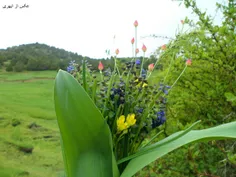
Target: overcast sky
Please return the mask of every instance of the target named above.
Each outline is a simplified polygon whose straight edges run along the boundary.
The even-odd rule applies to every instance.
[[[136,19],[139,23],[138,30],[138,48],[141,48],[143,43],[147,46],[147,54],[151,54],[155,49],[166,42],[164,39],[142,38],[142,36],[147,36],[153,34],[173,37],[178,26],[181,26],[180,20],[184,19],[187,16],[191,16],[191,11],[184,8],[184,5],[179,6],[179,2],[170,0],[0,0],[0,48],[5,48],[17,45],[37,42],[63,49],[94,58],[101,58],[106,57],[105,50],[110,48],[113,52],[115,48],[119,48],[120,52],[119,56],[123,57],[132,55],[131,40],[134,36],[134,28],[133,24]],[[215,3],[227,0],[197,0],[197,2],[203,10],[207,9],[208,14],[215,14]],[[20,6],[29,5],[29,8],[15,8],[17,4]],[[13,5],[13,8],[7,9],[2,7],[5,5]],[[219,21],[221,17],[217,17]]]

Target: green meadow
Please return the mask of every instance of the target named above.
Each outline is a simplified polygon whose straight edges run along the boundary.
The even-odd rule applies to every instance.
[[[63,170],[63,164],[60,145],[60,138],[56,120],[56,116],[54,111],[53,92],[54,79],[56,75],[56,71],[45,71],[41,72],[32,72],[12,73],[0,72],[0,177],[22,177],[26,176],[39,177],[51,177],[59,176]]]

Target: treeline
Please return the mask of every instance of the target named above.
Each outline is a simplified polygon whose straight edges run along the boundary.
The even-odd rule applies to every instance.
[[[66,50],[53,47],[49,46],[45,44],[33,43],[34,44],[29,44],[16,46],[5,49],[0,49],[0,67],[5,69],[7,71],[13,71],[20,72],[26,70],[30,71],[53,70],[64,69],[65,71],[69,63],[69,62],[75,60],[77,64],[81,64],[84,57],[90,66],[93,70],[98,70],[98,64],[100,60],[103,64],[105,68],[113,69],[114,63],[114,59],[100,59],[85,57],[76,53],[66,51]],[[130,61],[132,58],[120,58],[119,61],[122,62]],[[155,59],[153,58],[148,60],[148,61],[145,65],[155,61]]]

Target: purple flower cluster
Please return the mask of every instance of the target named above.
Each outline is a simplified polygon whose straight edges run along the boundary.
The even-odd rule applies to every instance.
[[[172,87],[171,86],[165,85],[161,83],[160,84],[159,90],[163,90],[161,91],[165,92],[163,93],[167,95],[168,94],[168,90]]]
[[[69,66],[67,68],[67,72],[72,73],[74,70],[75,72],[76,67],[75,69],[75,60],[69,62]]]
[[[136,65],[140,65],[141,63],[141,62],[138,58],[135,63]]]
[[[114,88],[114,86],[111,90],[111,94],[110,96],[111,100],[115,101],[118,107],[120,104],[124,104],[125,100],[124,98],[125,96],[125,83],[122,81],[121,80],[118,86],[118,88]]]
[[[146,78],[147,72],[145,69],[142,69],[141,76],[142,78]]]
[[[152,128],[155,128],[165,123],[166,119],[165,115],[165,111],[163,110],[161,110],[156,113],[157,117],[156,119],[152,119]]]

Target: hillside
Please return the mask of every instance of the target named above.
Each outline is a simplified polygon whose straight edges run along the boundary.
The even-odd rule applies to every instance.
[[[32,44],[28,44],[10,47],[6,49],[1,49],[0,52],[0,66],[1,66],[5,67],[7,71],[21,71],[26,70],[33,71],[46,70],[50,70],[65,69],[68,64],[68,62],[72,60],[76,60],[76,62],[81,62],[83,58],[83,56],[76,53],[69,52],[63,49],[60,49],[55,47],[49,46],[45,44],[34,43]],[[92,58],[86,57],[87,60],[93,60]]]
[[[112,69],[114,65],[114,59],[97,59],[84,56],[78,54],[54,47],[44,44],[34,43],[32,44],[25,44],[17,46],[9,47],[6,49],[0,49],[0,69],[8,71],[14,71],[19,72],[27,70],[28,71],[36,71],[51,70],[66,69],[70,61],[74,60],[78,64],[82,63],[84,57],[90,65],[90,69],[97,70],[99,69],[97,67],[100,60],[103,64],[105,69],[108,68]],[[151,56],[148,61],[144,63],[144,66],[147,67],[147,65],[156,61],[155,56]],[[133,58],[118,58],[119,62],[128,62]],[[142,57],[138,57],[138,59],[142,59]]]

